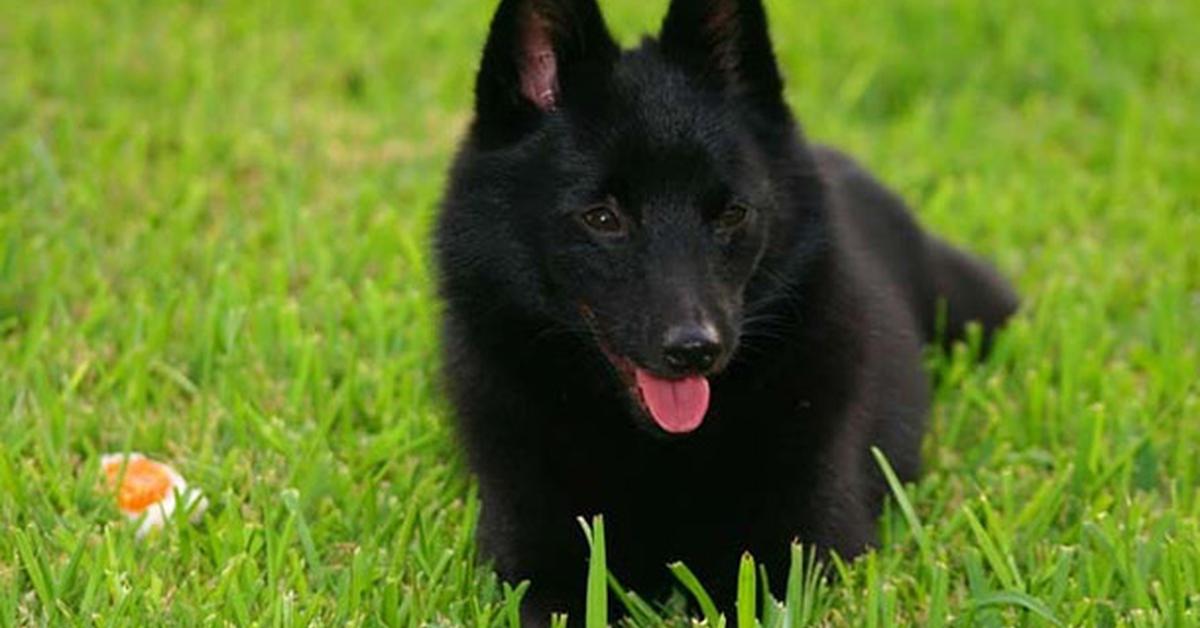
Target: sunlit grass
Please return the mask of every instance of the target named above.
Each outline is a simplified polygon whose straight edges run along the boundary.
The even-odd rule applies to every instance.
[[[244,2],[0,1],[0,530],[0,623],[74,623],[511,625],[523,589],[504,586],[472,558],[477,499],[451,436],[437,383],[436,318],[426,235],[456,140],[469,118],[471,81],[493,2],[470,0]],[[930,359],[939,381],[923,480],[900,487],[880,524],[880,550],[818,578],[802,547],[784,600],[771,600],[751,558],[727,568],[744,575],[734,622],[755,616],[765,625],[1194,625],[1200,623],[1200,272],[1200,4],[1184,1],[780,0],[770,3],[790,96],[811,137],[848,148],[906,196],[929,227],[993,258],[1020,286],[1028,305],[982,367],[961,353]],[[101,453],[138,450],[177,466],[212,502],[200,526],[177,525],[140,543],[102,488]],[[704,587],[685,578],[674,600],[646,600],[623,590],[608,603],[647,623],[685,624],[680,612]],[[665,13],[665,2],[604,1],[622,41],[631,42]]]

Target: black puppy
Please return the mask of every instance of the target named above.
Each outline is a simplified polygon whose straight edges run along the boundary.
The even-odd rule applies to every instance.
[[[880,446],[903,479],[915,478],[929,397],[921,346],[938,336],[953,342],[974,319],[990,334],[1018,307],[1014,292],[988,266],[922,232],[899,199],[843,154],[806,144],[786,104],[761,0],[674,0],[658,39],[623,52],[610,36],[594,0],[501,0],[476,85],[476,117],[455,164],[435,235],[444,317],[445,373],[460,432],[481,490],[480,545],[503,579],[532,582],[523,614],[538,625],[554,610],[581,616],[587,547],[575,518],[602,513],[606,518],[611,569],[625,584],[650,597],[671,585],[667,562],[684,560],[719,600],[731,601],[739,555],[748,550],[766,564],[775,586],[785,581],[789,543],[794,539],[853,558],[871,543],[885,487],[869,448]]]

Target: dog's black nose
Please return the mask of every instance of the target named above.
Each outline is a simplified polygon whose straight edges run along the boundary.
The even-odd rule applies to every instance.
[[[716,331],[711,326],[697,325],[673,327],[667,332],[663,349],[664,359],[671,369],[684,373],[695,373],[707,371],[715,364],[722,351]]]

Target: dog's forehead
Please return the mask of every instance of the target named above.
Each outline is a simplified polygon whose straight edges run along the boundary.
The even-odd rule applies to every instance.
[[[620,126],[634,127],[635,136],[649,143],[656,143],[663,146],[688,144],[705,145],[716,143],[728,127],[727,112],[714,95],[699,89],[683,70],[663,58],[651,41],[640,48],[626,52],[618,62],[613,75],[610,114]]]
[[[605,162],[605,168],[614,177],[646,194],[652,188],[662,186],[705,187],[732,170],[738,160],[737,121],[729,119],[729,113],[719,99],[696,88],[683,72],[668,63],[652,50],[643,48],[625,54],[615,68],[603,106],[599,111],[593,109],[586,124],[576,128],[586,129],[584,142]]]

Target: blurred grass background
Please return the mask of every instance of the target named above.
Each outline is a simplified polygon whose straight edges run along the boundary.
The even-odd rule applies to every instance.
[[[436,377],[436,320],[426,236],[457,137],[469,120],[474,69],[493,7],[487,0],[334,1],[0,0],[0,530],[0,621],[9,624],[74,623],[490,625],[504,620],[505,594],[485,568],[473,565],[471,534],[477,503],[448,431]],[[805,0],[768,2],[790,99],[811,137],[848,148],[909,199],[929,227],[993,258],[1020,285],[1029,305],[988,364],[976,369],[962,355],[934,362],[942,375],[923,481],[908,489],[931,552],[897,511],[883,517],[883,549],[845,569],[843,580],[821,593],[818,617],[826,625],[959,624],[1183,625],[1200,623],[1200,135],[1200,3],[1189,0]],[[176,464],[214,503],[204,521],[137,542],[100,485],[100,453],[134,449]],[[627,44],[656,27],[667,2],[603,1],[612,28]]]

